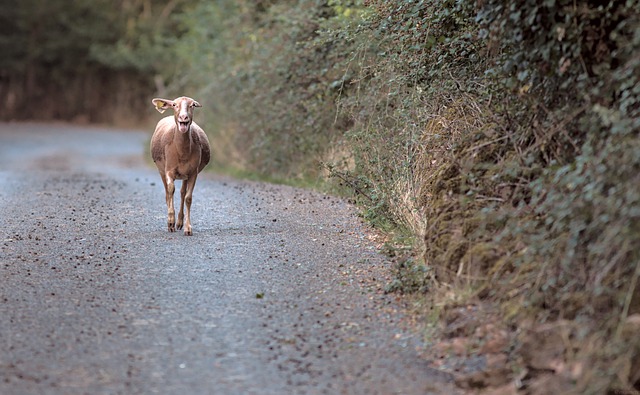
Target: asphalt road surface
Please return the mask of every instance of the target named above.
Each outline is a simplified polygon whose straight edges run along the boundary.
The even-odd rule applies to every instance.
[[[63,125],[24,124],[0,124],[0,211],[3,225],[0,235],[0,395],[25,394],[449,394],[454,392],[447,376],[430,369],[419,355],[420,335],[409,330],[394,296],[381,293],[390,269],[351,206],[337,198],[295,188],[230,180],[202,173],[195,188],[192,210],[193,236],[167,232],[164,192],[157,170],[143,158],[150,133]]]

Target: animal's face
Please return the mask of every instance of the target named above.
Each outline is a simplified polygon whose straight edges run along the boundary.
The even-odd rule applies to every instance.
[[[158,111],[162,113],[168,108],[172,108],[174,112],[174,118],[179,131],[182,133],[186,133],[190,130],[190,126],[193,121],[193,108],[202,106],[198,102],[191,98],[182,96],[173,100],[162,99],[158,98],[152,100],[153,103]]]

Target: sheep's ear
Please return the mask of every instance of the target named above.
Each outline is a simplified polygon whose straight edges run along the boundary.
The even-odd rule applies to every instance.
[[[200,103],[194,100],[192,104],[193,107],[202,107]]]
[[[157,98],[153,98],[152,102],[156,108],[156,110],[162,113],[169,108],[173,106],[173,102],[174,101],[165,99]]]

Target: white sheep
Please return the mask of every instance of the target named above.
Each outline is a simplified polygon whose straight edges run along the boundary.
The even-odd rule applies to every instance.
[[[173,100],[154,98],[152,102],[160,113],[170,108],[174,110],[174,116],[167,116],[158,122],[151,140],[151,156],[157,167],[165,188],[168,213],[168,231],[173,232],[184,227],[184,235],[192,236],[192,230],[190,218],[190,211],[192,200],[192,196],[198,173],[210,162],[210,147],[207,135],[193,120],[193,108],[202,106],[190,97],[180,97]],[[174,182],[182,179],[180,208],[177,225],[175,221],[175,211],[173,201],[173,197],[175,189]],[[186,209],[183,211],[186,201]]]

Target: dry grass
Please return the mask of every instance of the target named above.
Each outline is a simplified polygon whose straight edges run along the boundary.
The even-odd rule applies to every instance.
[[[489,108],[468,96],[462,99],[445,101],[442,105],[424,108],[421,117],[426,120],[415,155],[410,178],[401,178],[394,183],[391,211],[425,242],[418,247],[423,259],[412,265],[424,265],[430,291],[423,302],[424,316],[431,322],[446,323],[449,314],[462,308],[469,315],[467,332],[473,333],[481,317],[474,319],[475,306],[494,305],[500,313],[491,315],[502,328],[512,328],[512,349],[504,354],[505,368],[513,373],[512,380],[525,381],[533,393],[560,391],[564,393],[636,393],[640,377],[640,340],[634,335],[640,328],[640,291],[638,285],[639,264],[630,267],[628,245],[617,250],[604,265],[592,264],[570,269],[557,250],[541,255],[540,246],[553,245],[560,249],[571,241],[571,233],[559,233],[555,239],[537,239],[535,247],[529,243],[540,229],[531,227],[543,219],[533,204],[523,204],[533,192],[520,176],[510,178],[509,167],[518,156],[541,146],[540,140],[551,141],[542,132],[533,144],[504,133],[507,124],[501,126]],[[461,342],[469,347],[482,341],[471,335],[465,340],[449,335],[446,326],[428,325],[430,341],[454,347]],[[600,236],[613,242],[608,235],[624,225],[613,222]],[[416,271],[408,266],[401,275],[410,285],[419,282],[408,273]],[[482,347],[477,346],[472,353],[482,353]],[[572,282],[571,276],[586,285]],[[481,384],[491,386],[491,378]]]

